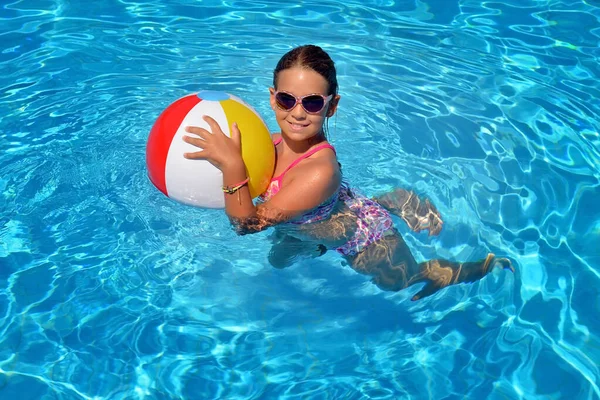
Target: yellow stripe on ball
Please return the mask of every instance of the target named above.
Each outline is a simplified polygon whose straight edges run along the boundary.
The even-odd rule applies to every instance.
[[[275,162],[275,150],[271,136],[265,123],[259,116],[245,105],[233,99],[229,99],[220,102],[225,112],[229,128],[235,122],[239,127],[241,134],[242,155],[246,168],[249,179],[249,186],[251,197],[254,198],[263,193],[267,188],[274,172]]]

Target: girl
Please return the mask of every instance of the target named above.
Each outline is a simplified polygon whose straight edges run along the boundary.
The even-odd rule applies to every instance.
[[[213,119],[205,117],[213,133],[197,127],[188,127],[187,132],[196,136],[186,136],[183,140],[203,150],[185,154],[186,159],[206,159],[222,171],[226,213],[240,234],[254,233],[275,225],[275,244],[269,255],[270,264],[280,268],[289,265],[298,254],[319,256],[329,249],[336,249],[356,271],[372,276],[374,281],[381,289],[397,291],[419,282],[427,283],[411,300],[415,300],[428,296],[449,285],[462,282],[472,282],[482,278],[497,264],[514,271],[508,259],[499,259],[490,254],[482,261],[461,263],[438,259],[420,263],[416,261],[399,233],[393,226],[389,212],[400,215],[414,231],[429,229],[430,234],[438,234],[443,225],[438,212],[428,201],[423,202],[411,192],[398,190],[375,199],[366,198],[347,186],[336,158],[335,149],[327,141],[325,123],[336,111],[340,99],[335,66],[329,55],[318,46],[306,45],[291,50],[282,57],[274,70],[273,85],[270,89],[270,103],[281,131],[273,136],[276,155],[274,178],[256,206],[253,202],[247,186],[248,180],[240,149],[240,131],[234,123],[231,138],[227,137]]]

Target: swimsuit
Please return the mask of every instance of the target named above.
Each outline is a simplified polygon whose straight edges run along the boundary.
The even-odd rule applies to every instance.
[[[328,199],[320,205],[297,218],[288,222],[292,224],[302,224],[321,221],[329,217],[338,199],[338,192],[336,192]],[[311,156],[322,149],[329,148],[335,152],[335,149],[330,144],[325,143],[310,150],[292,162],[279,176],[272,178],[266,191],[260,196],[260,200],[264,201],[268,200],[280,190],[281,186],[281,182],[285,174],[292,168],[305,159]],[[276,146],[283,141],[281,137],[274,142],[274,146]]]
[[[335,249],[340,254],[351,257],[357,255],[369,245],[380,239],[391,230],[393,223],[390,214],[378,203],[358,193],[350,187],[343,181],[337,191],[327,200],[315,208],[286,223],[293,224],[302,224],[321,221],[329,217],[338,201],[343,202],[357,216],[357,228],[352,239],[343,245]],[[280,175],[272,179],[267,189],[260,197],[260,201],[267,201],[280,190],[283,177],[288,171],[299,163],[322,149],[329,148],[335,152],[334,147],[326,143],[315,147],[302,155],[288,166]],[[283,140],[279,138],[274,143],[275,147]]]
[[[340,247],[336,248],[337,252],[343,255],[352,257],[358,254],[369,245],[377,241],[390,232],[393,226],[393,221],[388,211],[375,201],[363,195],[344,185],[344,189],[340,191],[339,200],[344,202],[355,214],[357,218],[357,228],[352,239]]]

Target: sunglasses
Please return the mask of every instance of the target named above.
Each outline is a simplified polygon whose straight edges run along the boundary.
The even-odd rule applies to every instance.
[[[305,111],[310,114],[316,114],[320,113],[328,102],[332,99],[333,95],[325,96],[318,94],[311,94],[301,97],[297,97],[287,92],[281,91],[277,91],[274,95],[277,106],[284,111],[291,111],[300,102]]]

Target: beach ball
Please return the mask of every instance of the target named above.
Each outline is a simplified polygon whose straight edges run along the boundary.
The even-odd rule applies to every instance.
[[[178,99],[164,110],[155,122],[149,135],[146,148],[146,163],[150,181],[169,198],[188,205],[204,208],[224,208],[224,195],[222,188],[223,183],[221,171],[205,160],[192,160],[184,158],[183,153],[202,150],[183,141],[186,126],[197,126],[210,131],[210,127],[202,117],[206,115],[215,119],[223,131],[229,137],[232,124],[237,123],[241,133],[242,155],[246,168],[250,193],[253,198],[263,193],[266,189],[273,174],[275,162],[275,150],[268,127],[258,113],[249,105],[239,98],[228,93],[213,91],[203,91]]]

